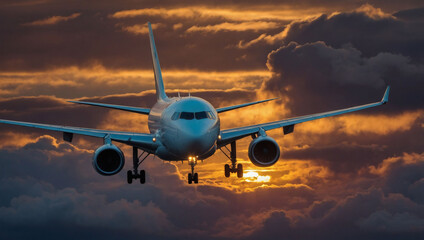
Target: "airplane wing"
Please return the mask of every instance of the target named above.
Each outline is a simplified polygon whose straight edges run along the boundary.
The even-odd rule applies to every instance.
[[[271,98],[273,99],[268,99],[254,102],[246,103],[238,105],[230,106],[228,107],[218,108],[215,110],[219,113],[220,113],[232,110],[239,108],[245,107],[261,103],[278,99],[279,98]]]
[[[365,109],[382,105],[387,103],[388,101],[390,86],[388,86],[381,101],[373,103],[332,111],[314,114],[291,118],[278,121],[260,124],[237,128],[222,130],[221,133],[221,138],[218,142],[218,147],[224,146],[234,141],[245,137],[251,135],[259,133],[262,130],[266,131],[278,128],[283,128],[284,134],[287,134],[293,132],[295,124],[301,123],[322,118],[348,113]]]
[[[111,140],[119,142],[138,147],[144,150],[150,152],[154,152],[158,146],[154,140],[154,135],[152,134],[137,133],[116,131],[103,130],[84,128],[44,124],[26,122],[6,120],[0,119],[0,123],[22,126],[37,128],[55,131],[63,132],[63,137],[65,141],[71,142],[72,140],[73,134],[76,134],[94,137],[103,138],[110,137]]]
[[[109,108],[126,111],[143,114],[147,115],[150,113],[150,109],[134,107],[117,105],[109,104],[98,103],[79,101],[67,101],[69,102],[79,104],[81,104],[95,106]]]

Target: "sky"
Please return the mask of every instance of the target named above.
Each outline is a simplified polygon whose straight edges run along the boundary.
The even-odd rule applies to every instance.
[[[148,132],[147,117],[137,114],[66,103],[70,100],[93,101],[150,108],[155,102],[154,81],[146,22],[152,23],[168,96],[199,96],[219,107],[275,97],[279,100],[220,114],[222,130],[379,101],[387,85],[392,87],[389,104],[355,113],[296,125],[293,133],[286,135],[279,129],[267,133],[279,143],[282,153],[278,162],[270,168],[259,168],[250,163],[247,154],[250,138],[237,141],[238,161],[243,164],[245,178],[224,178],[224,164],[229,162],[220,151],[195,167],[199,177],[199,185],[187,185],[187,175],[190,169],[187,163],[169,163],[150,156],[142,165],[147,174],[146,185],[126,184],[126,172],[131,166],[131,148],[117,144],[125,153],[127,164],[119,174],[108,177],[97,174],[91,164],[93,152],[103,144],[101,139],[75,136],[72,143],[64,142],[60,133],[0,125],[0,239],[119,239],[136,237],[148,239],[424,239],[424,58],[424,3],[420,0],[386,1],[381,0],[231,1],[158,1],[2,0],[0,6],[0,118],[4,119],[125,131]]]

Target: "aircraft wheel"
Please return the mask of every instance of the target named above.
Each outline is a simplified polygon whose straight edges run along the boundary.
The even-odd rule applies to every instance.
[[[193,180],[196,185],[198,182],[198,173],[194,173],[194,175]]]
[[[237,167],[237,176],[238,178],[242,178],[243,176],[243,165],[242,164],[238,164]]]
[[[228,177],[226,178],[230,177],[230,166],[227,164],[225,164],[225,177]]]
[[[133,176],[132,172],[133,171],[129,170],[127,172],[127,180],[128,184],[132,184]]]
[[[189,173],[188,176],[188,184],[192,184],[193,178],[191,173]]]
[[[140,183],[143,184],[145,183],[146,179],[146,177],[145,170],[141,170],[140,173],[139,177],[140,179]]]

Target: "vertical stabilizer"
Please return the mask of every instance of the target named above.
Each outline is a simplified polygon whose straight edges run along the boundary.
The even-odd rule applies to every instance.
[[[159,60],[155,44],[152,28],[150,22],[148,22],[149,34],[151,51],[152,55],[154,72],[155,78],[155,82],[157,99],[159,100],[163,100],[167,99],[167,98],[164,87]]]

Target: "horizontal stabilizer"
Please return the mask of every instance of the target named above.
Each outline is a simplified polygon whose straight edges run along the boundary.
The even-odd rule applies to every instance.
[[[109,108],[114,109],[132,112],[142,114],[148,115],[150,113],[150,109],[134,107],[117,105],[109,104],[98,103],[79,101],[68,101],[68,102],[86,105]]]
[[[226,107],[216,109],[218,113],[220,113],[236,109],[253,105],[261,103],[278,99],[279,98],[271,98],[273,99],[268,99],[254,102],[246,103],[238,105],[237,105]]]

